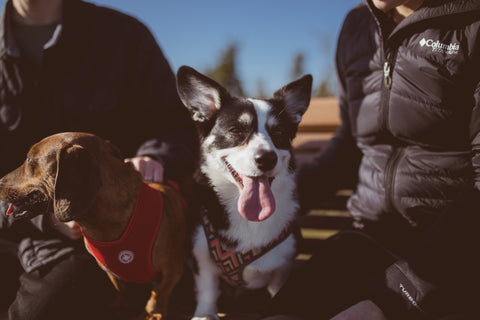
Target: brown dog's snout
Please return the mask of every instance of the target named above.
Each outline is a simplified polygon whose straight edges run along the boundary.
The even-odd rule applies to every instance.
[[[39,214],[44,214],[48,210],[52,211],[58,220],[66,222],[83,216],[92,206],[101,185],[100,172],[95,158],[87,149],[75,143],[75,134],[67,135],[72,141],[66,142],[63,135],[51,136],[32,146],[28,154],[27,159],[22,165],[0,179],[0,200],[11,204],[9,211],[16,217],[32,217]]]
[[[0,180],[0,200],[2,200],[2,196],[1,196],[3,192],[3,191],[5,188],[6,183],[4,178],[3,176]]]
[[[16,179],[11,179],[13,175],[9,174],[0,180],[0,198],[6,205],[7,211],[0,214],[12,215],[14,219],[31,218],[37,215],[46,213],[49,205],[49,202],[45,192],[41,190],[40,186],[30,185],[25,186],[25,183],[16,184]]]
[[[11,173],[6,175],[0,179],[0,200],[7,203],[13,202],[14,200],[18,195],[17,189],[14,186],[17,184],[12,184],[11,181],[12,180],[10,177],[14,172]]]

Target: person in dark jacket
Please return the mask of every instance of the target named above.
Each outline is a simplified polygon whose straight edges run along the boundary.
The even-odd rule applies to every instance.
[[[339,313],[334,319],[480,319],[478,308],[480,279],[479,238],[480,211],[480,0],[368,0],[353,9],[346,17],[339,36],[336,57],[341,125],[327,147],[297,173],[300,203],[306,209],[315,205],[319,198],[329,196],[341,188],[352,187],[354,191],[346,206],[354,218],[356,231],[344,231],[327,240],[304,268],[294,276],[276,298],[276,312],[297,314],[314,319],[328,319]]]
[[[0,177],[22,164],[30,146],[48,135],[66,131],[78,131],[94,133],[116,145],[122,153],[143,175],[146,180],[160,181],[164,179],[187,182],[193,173],[198,146],[195,128],[188,112],[177,96],[174,74],[150,31],[136,19],[116,11],[77,0],[13,0],[6,3],[0,21]],[[1,202],[0,230],[0,318],[19,319],[107,319],[112,317],[102,317],[102,308],[113,294],[113,289],[104,273],[85,250],[78,226],[74,222],[63,224],[50,217],[41,216],[28,221],[13,221],[5,216],[6,205]]]

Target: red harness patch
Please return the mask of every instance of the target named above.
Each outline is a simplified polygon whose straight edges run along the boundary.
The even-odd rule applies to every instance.
[[[121,238],[117,240],[109,242],[103,242],[88,238],[85,234],[83,234],[89,250],[104,268],[119,278],[127,282],[144,283],[150,282],[155,279],[157,272],[152,266],[151,253],[158,229],[160,225],[163,213],[163,195],[158,191],[150,187],[147,184],[143,183],[137,200],[133,214],[125,231]]]

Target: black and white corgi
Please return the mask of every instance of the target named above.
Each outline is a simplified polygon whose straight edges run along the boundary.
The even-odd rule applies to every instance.
[[[193,235],[193,253],[198,269],[195,275],[197,305],[193,319],[217,319],[216,301],[220,294],[219,284],[222,277],[230,285],[253,289],[266,287],[272,297],[278,292],[288,277],[296,254],[296,241],[292,231],[292,225],[296,217],[298,206],[295,193],[294,166],[291,143],[296,134],[299,123],[310,102],[312,81],[311,75],[306,75],[280,89],[269,100],[232,97],[220,84],[189,67],[183,66],[177,72],[177,86],[180,97],[196,122],[201,141],[201,152],[195,195],[201,202],[198,222]]]

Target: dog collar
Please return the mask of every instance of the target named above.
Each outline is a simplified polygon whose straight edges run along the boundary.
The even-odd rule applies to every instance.
[[[107,242],[98,241],[87,237],[82,231],[88,249],[91,253],[96,258],[103,268],[117,277],[128,282],[143,283],[152,282],[155,278],[158,272],[152,267],[151,253],[158,229],[160,225],[163,212],[163,195],[158,191],[150,187],[147,184],[143,183],[137,199],[134,211],[131,217],[128,225],[123,234],[118,240]]]
[[[283,241],[292,233],[294,224],[291,220],[286,227],[277,238],[266,245],[261,247],[256,247],[242,252],[229,249],[220,239],[216,231],[206,215],[208,211],[204,206],[201,210],[202,224],[207,240],[210,254],[217,266],[222,271],[221,276],[226,282],[235,287],[242,287],[246,285],[242,275],[245,267],[262,256],[277,245]]]

